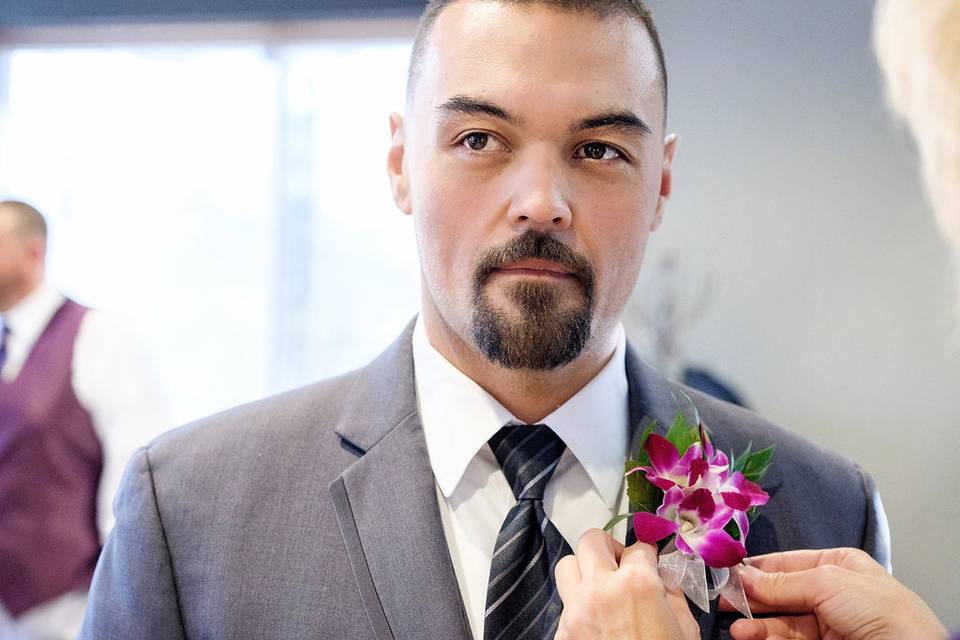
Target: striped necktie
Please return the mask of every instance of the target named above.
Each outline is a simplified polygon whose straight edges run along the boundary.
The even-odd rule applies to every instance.
[[[508,512],[496,541],[488,585],[484,625],[484,640],[553,639],[562,611],[562,603],[556,589],[554,569],[560,558],[572,553],[572,549],[546,515],[543,505],[544,490],[565,448],[564,442],[545,425],[504,427],[488,442],[517,500],[517,504]]]

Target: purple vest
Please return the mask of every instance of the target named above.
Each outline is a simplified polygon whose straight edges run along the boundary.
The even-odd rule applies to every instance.
[[[86,308],[67,300],[56,312],[35,345],[17,378],[9,383],[0,381],[0,600],[13,617],[70,591],[88,589],[100,550],[96,516],[96,498],[102,466],[102,450],[90,415],[80,404],[72,387],[73,348]]]

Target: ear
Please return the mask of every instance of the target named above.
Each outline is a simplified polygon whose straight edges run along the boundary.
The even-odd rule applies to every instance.
[[[389,119],[392,139],[387,161],[387,169],[390,180],[393,197],[396,204],[403,213],[408,215],[412,212],[410,200],[408,181],[404,166],[405,142],[403,117],[398,113],[392,113]]]
[[[25,248],[31,262],[42,267],[45,262],[46,254],[46,241],[38,237],[30,237],[25,244]]]
[[[666,136],[664,143],[664,150],[663,161],[661,169],[661,179],[660,190],[656,207],[654,219],[651,226],[651,231],[655,231],[661,224],[666,202],[670,196],[672,191],[672,164],[675,152],[680,140],[676,133]]]

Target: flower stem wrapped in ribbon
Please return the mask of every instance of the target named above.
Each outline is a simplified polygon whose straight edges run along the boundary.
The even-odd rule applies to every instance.
[[[721,594],[747,617],[751,617],[737,572],[730,569],[741,563],[746,554],[745,545],[751,521],[758,507],[767,503],[768,495],[759,485],[769,466],[774,449],[770,447],[754,452],[751,446],[740,456],[728,456],[714,447],[694,406],[695,425],[691,426],[682,410],[678,410],[672,425],[664,436],[654,433],[656,422],[651,423],[643,433],[637,458],[626,462],[626,474],[630,513],[617,516],[605,526],[606,531],[623,519],[630,518],[638,541],[656,543],[672,536],[659,558],[659,571],[668,587],[679,588],[703,610],[709,611],[709,601]],[[707,567],[713,579],[713,588],[709,587],[706,578]]]

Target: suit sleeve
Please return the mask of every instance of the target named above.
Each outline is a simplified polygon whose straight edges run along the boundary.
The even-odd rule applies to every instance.
[[[185,636],[172,564],[163,527],[158,510],[152,473],[146,449],[139,449],[129,462],[114,504],[116,522],[100,557],[92,583],[85,618],[79,636],[79,640],[100,640],[106,638],[183,640]]]
[[[864,533],[861,548],[887,569],[888,572],[892,572],[890,540],[890,531],[884,508],[873,478],[861,468],[857,467],[862,479],[866,503],[866,511]]]

